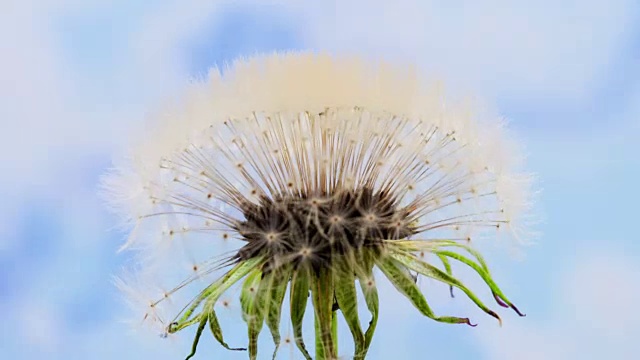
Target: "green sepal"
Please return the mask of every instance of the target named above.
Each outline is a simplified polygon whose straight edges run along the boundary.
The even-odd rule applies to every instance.
[[[242,318],[247,323],[247,327],[249,340],[248,348],[249,354],[249,359],[254,360],[257,358],[258,344],[258,337],[263,325],[264,319],[264,310],[265,294],[268,294],[268,283],[261,281],[262,273],[261,269],[257,269],[248,275],[242,287],[240,299],[242,311]]]
[[[272,274],[265,276],[265,279],[270,276],[270,294],[268,297],[268,304],[266,304],[266,323],[270,330],[275,346],[272,359],[275,359],[278,351],[281,340],[280,331],[280,323],[282,306],[291,274],[290,267],[286,266],[272,271]]]
[[[423,240],[399,240],[397,241],[391,241],[387,242],[388,245],[401,248],[407,251],[425,251],[434,253],[441,248],[446,247],[453,247],[463,249],[474,257],[475,257],[481,267],[488,273],[489,271],[487,264],[481,254],[470,246],[462,243],[450,240],[431,240],[427,241]]]
[[[459,280],[454,278],[436,267],[421,260],[412,255],[395,253],[392,253],[390,256],[407,267],[423,275],[457,288],[461,290],[480,308],[485,312],[498,320],[501,324],[502,322],[498,314],[490,309],[472,292],[463,284]]]
[[[359,282],[368,309],[371,314],[371,319],[365,334],[365,342],[362,355],[363,359],[366,356],[375,332],[377,324],[379,312],[379,298],[373,271],[374,262],[372,254],[368,251],[364,251],[358,255],[358,263],[361,266],[356,266],[354,270]]]
[[[454,241],[448,240],[422,241],[418,240],[401,240],[399,241],[387,242],[388,245],[400,250],[410,251],[425,250],[433,253],[442,258],[446,256],[457,260],[467,265],[475,270],[483,279],[487,285],[491,288],[494,298],[499,305],[503,307],[508,307],[512,309],[520,316],[525,316],[513,303],[509,301],[492,279],[489,269],[483,257],[479,252],[468,245]],[[463,249],[476,259],[477,263],[465,256],[451,251],[441,249],[441,248],[452,247]]]
[[[174,321],[167,329],[169,333],[174,333],[182,329],[200,321],[203,316],[198,315],[194,318],[190,318],[202,302],[206,300],[205,308],[211,308],[222,294],[226,290],[245,276],[251,271],[257,267],[259,267],[264,260],[261,258],[254,258],[240,262],[227,272],[220,278],[208,286],[180,312]]]
[[[453,276],[452,271],[451,265],[447,257],[443,256],[444,255],[437,254],[438,258],[440,259],[443,264],[445,271],[449,276]],[[449,285],[450,294],[453,299],[454,296],[453,289],[453,285]]]
[[[511,307],[519,316],[525,316],[514,304],[509,301],[492,278],[486,267],[478,264],[463,255],[451,251],[439,250],[434,252],[440,255],[449,257],[459,261],[472,268],[484,281],[490,288],[497,303],[504,307]]]
[[[332,330],[334,293],[333,276],[330,269],[322,267],[315,270],[313,276],[311,276],[311,293],[315,317],[316,339],[316,359],[337,359],[337,353],[335,341]]]
[[[212,308],[208,313],[208,317],[210,330],[215,339],[225,348],[229,350],[236,351],[246,351],[246,348],[234,348],[230,347],[224,340],[221,328],[217,317],[214,309]]]
[[[468,318],[463,318],[447,316],[436,316],[433,312],[416,284],[408,273],[408,269],[396,260],[388,256],[384,257],[375,262],[385,275],[396,288],[398,290],[409,299],[414,306],[424,315],[436,321],[445,323],[458,324],[466,324],[472,326],[476,326],[471,324]]]
[[[205,327],[207,322],[207,318],[203,317],[199,324],[198,328],[197,329],[196,334],[193,341],[191,353],[187,356],[185,360],[188,360],[194,356],[195,356],[198,344],[203,331]]]
[[[365,337],[360,322],[358,313],[357,296],[355,285],[355,276],[353,271],[346,262],[336,264],[334,275],[335,295],[336,301],[340,310],[343,315],[350,330],[354,341],[355,349],[354,359],[363,359],[365,351]]]
[[[307,360],[312,360],[312,359],[305,346],[302,331],[303,320],[307,305],[310,287],[310,278],[309,271],[304,265],[300,265],[297,269],[294,270],[291,278],[290,297],[290,313],[295,343],[300,351]]]

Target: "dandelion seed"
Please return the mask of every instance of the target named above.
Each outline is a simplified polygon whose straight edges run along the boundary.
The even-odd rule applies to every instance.
[[[196,255],[215,251],[217,241],[239,239],[241,246],[229,256],[192,265],[192,274],[165,294],[167,298],[218,270],[225,270],[170,319],[160,319],[154,308],[153,317],[171,334],[197,324],[191,358],[207,324],[215,339],[227,349],[238,350],[226,344],[215,310],[216,302],[227,308],[229,302],[220,298],[241,280],[240,302],[249,337],[247,347],[249,359],[257,358],[257,340],[264,323],[269,328],[277,350],[280,343],[281,308],[288,289],[292,334],[283,341],[293,342],[306,359],[312,358],[302,338],[305,309],[310,301],[314,314],[316,344],[315,359],[338,359],[336,318],[341,313],[354,339],[354,359],[364,359],[371,344],[378,318],[377,268],[422,315],[439,322],[475,326],[468,318],[435,314],[417,285],[417,276],[429,277],[460,290],[486,314],[501,319],[452,273],[451,261],[471,267],[491,290],[497,304],[520,313],[496,285],[483,258],[469,243],[472,237],[500,234],[522,235],[522,220],[528,209],[529,179],[518,172],[519,160],[499,124],[475,119],[471,113],[447,104],[439,91],[421,86],[413,72],[384,65],[371,66],[357,60],[301,53],[261,56],[236,62],[223,76],[214,70],[208,83],[194,85],[184,109],[169,116],[132,151],[128,163],[115,169],[105,182],[112,204],[134,228],[126,246],[137,249],[148,272],[176,269],[174,245],[201,241]],[[364,330],[358,317],[357,283],[372,318]],[[153,303],[156,309],[166,304],[161,297]],[[170,257],[156,254],[169,248]],[[430,253],[442,263],[431,264]],[[162,267],[153,267],[161,259]],[[153,236],[161,232],[170,236]]]

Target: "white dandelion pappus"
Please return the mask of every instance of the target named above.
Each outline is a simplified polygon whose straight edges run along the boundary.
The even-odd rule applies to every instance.
[[[365,358],[378,318],[378,300],[373,269],[377,267],[422,314],[439,322],[471,324],[468,318],[434,315],[414,281],[411,271],[460,289],[487,314],[501,319],[452,274],[450,260],[469,266],[487,283],[499,305],[517,310],[495,284],[481,255],[470,247],[469,241],[483,235],[516,234],[524,227],[517,221],[527,214],[530,202],[529,177],[520,171],[520,158],[498,123],[478,119],[465,108],[449,105],[438,87],[423,87],[416,72],[379,63],[371,65],[357,59],[305,53],[289,53],[255,57],[237,61],[223,74],[214,69],[208,81],[192,85],[183,109],[163,117],[132,151],[126,165],[116,168],[104,183],[112,205],[133,228],[126,246],[138,250],[143,274],[174,281],[175,288],[151,303],[158,308],[187,285],[200,283],[200,293],[170,319],[155,318],[170,334],[197,323],[198,329],[190,357],[194,355],[200,336],[208,323],[217,341],[227,347],[213,307],[225,291],[243,278],[240,301],[249,336],[249,358],[257,357],[257,336],[265,322],[278,345],[280,310],[287,287],[290,283],[291,318],[296,345],[306,358],[311,358],[301,338],[302,320],[309,293],[316,316],[316,359],[337,358],[335,320],[340,309],[354,338],[357,359]],[[361,328],[356,305],[356,279],[360,284],[372,319],[366,332]],[[218,241],[236,239],[242,248],[215,261],[195,257],[214,255]],[[182,252],[190,260],[185,278],[176,275],[176,256]],[[443,270],[423,260],[417,253],[432,252],[442,261]],[[223,276],[209,277],[220,269],[227,269]],[[198,248],[194,253],[184,249],[193,244]]]

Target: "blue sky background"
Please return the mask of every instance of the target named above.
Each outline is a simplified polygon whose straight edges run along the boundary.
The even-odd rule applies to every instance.
[[[22,359],[181,359],[189,351],[191,332],[172,339],[161,339],[155,334],[133,333],[119,321],[129,313],[110,280],[130,259],[128,254],[115,254],[123,235],[111,229],[116,220],[106,212],[96,194],[99,178],[155,105],[181,91],[190,78],[204,76],[208,68],[257,51],[315,49],[416,62],[424,71],[444,78],[454,94],[475,94],[506,118],[527,149],[529,169],[537,173],[542,194],[537,209],[544,217],[537,245],[526,249],[525,256],[517,260],[500,246],[484,246],[499,282],[528,316],[524,319],[504,312],[503,328],[475,311],[463,298],[448,299],[445,288],[427,289],[433,307],[443,313],[469,313],[481,324],[476,328],[440,325],[422,318],[401,299],[383,291],[381,320],[370,359],[600,359],[604,358],[631,359],[640,352],[640,314],[635,307],[640,301],[640,241],[638,222],[640,193],[640,6],[635,0],[539,2],[487,1],[346,1],[338,4],[325,1],[234,2],[165,0],[154,2],[60,0],[35,2],[10,0],[0,15],[0,272],[0,357]],[[246,354],[226,353],[205,335],[198,358],[244,359]],[[228,336],[235,345],[244,341],[245,335],[231,323]],[[267,337],[261,354],[265,359],[272,349]],[[289,350],[284,348],[281,358],[289,359]],[[351,342],[346,331],[343,343]]]

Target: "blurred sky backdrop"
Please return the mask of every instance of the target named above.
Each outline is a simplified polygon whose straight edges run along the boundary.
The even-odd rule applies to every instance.
[[[545,220],[537,229],[543,236],[518,259],[497,247],[489,247],[488,259],[507,294],[528,316],[524,319],[502,310],[504,325],[501,329],[491,318],[472,312],[477,328],[438,324],[420,316],[408,303],[383,291],[381,317],[370,359],[632,359],[640,353],[640,222],[640,5],[637,0],[493,1],[254,1],[4,0],[0,12],[0,359],[181,359],[189,352],[192,331],[172,339],[161,339],[155,334],[132,334],[120,320],[129,313],[111,281],[131,254],[116,254],[124,235],[111,230],[116,218],[105,211],[96,193],[99,179],[151,109],[182,90],[190,78],[205,76],[208,68],[257,51],[311,49],[353,53],[415,62],[426,72],[445,78],[451,91],[478,96],[506,118],[527,149],[529,169],[537,173],[542,194],[538,207]],[[442,286],[429,297],[438,313],[463,314],[473,308],[462,295],[450,300]],[[196,358],[244,359],[247,355],[223,351],[207,333]],[[245,341],[245,334],[232,331],[226,335],[236,346]],[[268,358],[272,349],[267,335],[260,358]],[[348,332],[342,330],[342,343],[351,342]],[[289,359],[289,349],[283,349],[281,358]]]

